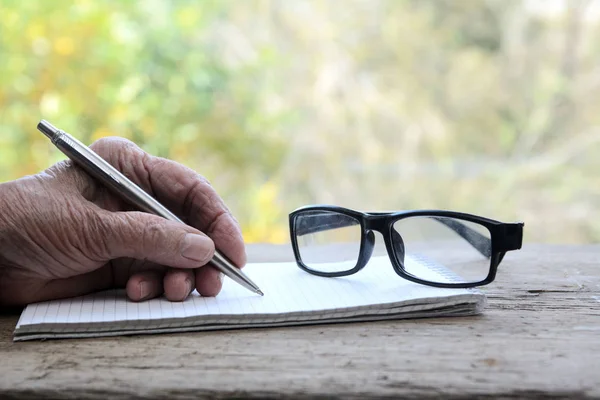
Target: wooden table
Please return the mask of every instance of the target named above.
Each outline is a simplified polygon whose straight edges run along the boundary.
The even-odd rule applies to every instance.
[[[146,336],[12,343],[12,333],[19,315],[0,315],[0,398],[202,398],[248,397],[349,398],[398,398],[429,397],[456,398],[469,396],[513,398],[522,397],[540,398],[555,397],[600,398],[600,246],[558,246],[530,245],[508,254],[500,268],[496,281],[485,289],[490,299],[484,315],[475,317],[410,320],[269,329],[260,329]],[[250,260],[264,259],[265,254],[290,257],[289,248],[276,249],[253,246],[249,250]]]

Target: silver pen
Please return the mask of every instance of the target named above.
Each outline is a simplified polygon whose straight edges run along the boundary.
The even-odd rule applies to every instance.
[[[51,140],[53,144],[75,163],[114,192],[128,202],[142,210],[176,222],[185,223],[142,189],[122,174],[89,148],[67,133],[55,127],[43,119],[36,127]],[[264,295],[257,285],[253,282],[238,268],[216,249],[211,262],[217,269],[239,284],[257,294]]]

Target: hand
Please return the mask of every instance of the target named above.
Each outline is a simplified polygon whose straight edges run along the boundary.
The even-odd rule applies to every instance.
[[[156,198],[190,226],[170,221],[154,215],[133,210],[69,161],[60,162],[42,173],[0,185],[0,305],[22,305],[45,300],[76,296],[114,287],[126,287],[127,296],[134,301],[146,300],[164,294],[170,301],[180,301],[186,298],[195,287],[201,295],[214,296],[222,289],[221,273],[207,264],[214,254],[215,245],[240,268],[246,261],[243,239],[237,222],[208,182],[193,171],[175,162],[151,156],[126,139],[111,138],[97,141],[91,148],[130,179]]]

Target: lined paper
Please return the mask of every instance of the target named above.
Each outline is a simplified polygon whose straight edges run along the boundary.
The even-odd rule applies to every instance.
[[[450,315],[469,315],[481,312],[485,304],[485,296],[480,291],[471,289],[441,289],[413,283],[402,278],[395,273],[387,257],[374,257],[364,269],[352,276],[333,278],[318,277],[301,270],[293,263],[264,263],[248,264],[243,271],[261,287],[266,296],[260,297],[225,278],[223,289],[217,297],[202,297],[195,291],[184,302],[170,302],[163,297],[139,303],[127,300],[124,290],[110,290],[75,298],[30,304],[23,312],[15,330],[15,340],[102,336],[252,327],[295,325],[302,324]],[[434,279],[449,279],[438,268],[415,259],[407,258],[405,263],[412,263]]]

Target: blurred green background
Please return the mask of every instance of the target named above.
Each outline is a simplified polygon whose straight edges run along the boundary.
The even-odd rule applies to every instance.
[[[296,207],[313,203],[329,203],[366,210],[437,208],[464,211],[509,221],[525,221],[525,241],[573,243],[600,242],[600,5],[597,1],[457,0],[358,0],[118,1],[0,0],[0,182],[43,170],[64,157],[34,128],[42,117],[88,143],[111,134],[129,138],[151,153],[186,164],[208,178],[238,218],[247,242],[284,242],[288,240],[287,214]]]

